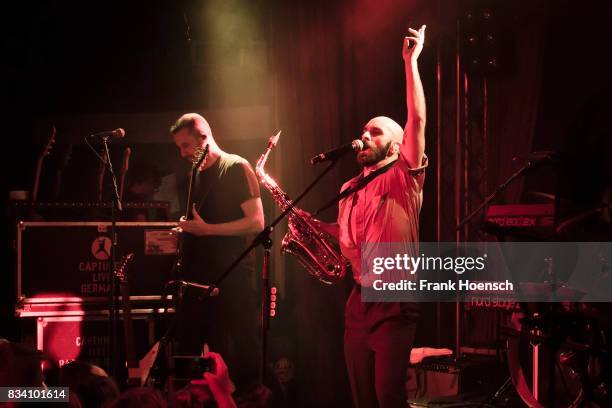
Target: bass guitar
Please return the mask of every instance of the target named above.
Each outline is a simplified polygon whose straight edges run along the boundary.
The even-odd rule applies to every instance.
[[[189,178],[185,211],[183,218],[187,220],[193,219],[192,209],[193,199],[193,190],[198,170],[207,157],[209,150],[209,146],[208,144],[202,149],[198,149],[195,154],[193,160]],[[179,233],[177,247],[177,256],[174,271],[175,275],[180,276],[183,262],[183,245],[184,241],[183,237],[183,233]]]

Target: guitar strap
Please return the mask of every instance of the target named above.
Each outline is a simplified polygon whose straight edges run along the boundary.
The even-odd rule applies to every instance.
[[[349,187],[342,191],[335,197],[313,213],[313,217],[317,215],[331,206],[350,195],[362,189],[375,178],[389,170],[397,161],[397,159],[384,166],[372,172],[366,176],[358,180],[358,181],[353,187]]]

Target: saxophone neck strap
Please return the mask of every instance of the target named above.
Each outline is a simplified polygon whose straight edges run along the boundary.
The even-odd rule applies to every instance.
[[[340,192],[339,194],[316,211],[314,212],[313,216],[315,216],[348,196],[362,189],[375,178],[389,170],[392,166],[396,164],[397,159],[384,166],[372,172],[366,176],[359,179],[355,185],[347,188]]]

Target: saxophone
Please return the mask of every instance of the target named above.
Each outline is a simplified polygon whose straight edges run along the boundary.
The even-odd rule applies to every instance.
[[[326,233],[316,228],[311,220],[293,209],[288,214],[288,231],[282,240],[281,253],[287,252],[296,256],[298,261],[309,273],[325,284],[332,284],[342,279],[350,266],[349,260],[340,254],[337,248],[329,242],[331,237]],[[285,211],[292,203],[291,199],[265,171],[264,167],[271,150],[276,146],[281,132],[270,138],[267,149],[257,162],[256,173],[260,182],[270,193],[281,211]]]

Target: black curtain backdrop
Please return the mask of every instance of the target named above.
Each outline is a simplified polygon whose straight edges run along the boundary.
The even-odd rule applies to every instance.
[[[612,3],[589,0],[577,7],[570,1],[555,2],[548,12],[549,28],[546,33],[541,101],[534,142],[534,150],[553,150],[559,152],[559,159],[555,165],[530,178],[526,187],[532,190],[539,188],[556,195],[559,222],[588,211],[601,204],[612,189],[612,134],[609,124],[612,112],[612,55],[609,51],[612,38],[609,28],[612,11]],[[612,228],[591,215],[566,230],[567,239],[579,241],[606,241],[610,239]]]
[[[406,119],[404,71],[401,53],[402,40],[409,20],[419,24],[428,23],[426,4],[414,1],[356,2],[347,1],[333,2],[316,1],[300,3],[278,3],[272,12],[270,39],[271,62],[275,75],[275,110],[279,128],[283,131],[277,153],[279,157],[278,179],[291,196],[298,194],[325,166],[311,167],[307,161],[315,154],[359,137],[363,126],[371,117],[382,115],[390,116],[403,125]],[[305,406],[350,406],[350,393],[343,360],[343,309],[352,283],[350,277],[336,287],[324,287],[310,276],[289,257],[285,266],[289,300],[295,303],[294,328],[298,383]],[[360,171],[350,156],[342,159],[305,201],[302,207],[312,212],[337,193],[342,183]],[[432,49],[428,49],[423,56],[424,77],[433,76]],[[333,223],[337,211],[332,207],[320,217]]]
[[[344,77],[351,74],[343,72],[342,60],[345,55],[342,45],[343,29],[341,4],[306,3],[296,4],[278,2],[271,18],[270,45],[272,66],[275,72],[275,108],[278,126],[283,132],[278,146],[276,178],[291,196],[295,197],[325,166],[311,167],[307,160],[320,151],[333,147],[351,138],[342,132],[343,98],[341,91]],[[295,361],[298,393],[302,406],[350,406],[350,393],[344,366],[342,343],[343,331],[343,306],[349,289],[350,281],[334,287],[325,287],[306,274],[305,270],[290,257],[285,257],[284,272],[287,291],[287,303],[292,305],[291,321],[286,325],[292,345],[291,356]],[[345,160],[319,184],[300,206],[311,211],[337,191],[349,160]],[[332,221],[335,215],[331,209],[323,218]]]
[[[436,168],[434,123],[435,119],[435,47],[440,42],[446,51],[454,45],[454,21],[466,10],[469,2],[460,2],[442,11],[444,17],[438,22],[435,3],[414,1],[354,2],[348,1],[333,3],[316,1],[302,4],[277,4],[271,15],[270,47],[272,68],[275,73],[275,109],[278,128],[284,130],[278,150],[279,159],[278,178],[292,196],[296,194],[323,168],[311,168],[306,161],[316,153],[359,137],[361,127],[371,117],[384,114],[403,124],[406,118],[403,64],[401,57],[401,41],[407,25],[428,24],[428,42],[419,62],[428,103],[427,151],[430,161],[421,226],[422,240],[434,239],[436,202],[435,191]],[[496,9],[501,31],[512,37],[511,48],[503,51],[515,57],[503,71],[488,78],[489,116],[489,172],[486,176],[491,190],[518,168],[512,158],[530,153],[539,104],[543,44],[546,25],[546,1]],[[320,286],[292,261],[288,259],[285,273],[296,308],[295,323],[297,365],[301,374],[300,383],[304,390],[317,388],[316,394],[309,394],[318,404],[337,400],[347,391],[342,356],[343,307],[350,281],[344,287],[326,288]],[[341,183],[359,171],[350,158],[346,158],[327,177],[302,206],[310,211],[336,193]],[[436,325],[432,308],[426,306],[418,338],[421,345],[434,345]],[[442,90],[445,98],[454,98],[454,60],[444,58]],[[441,323],[443,343],[453,345],[452,310],[444,310]],[[508,203],[519,202],[522,181],[512,186],[503,199]],[[441,207],[450,215],[453,211],[453,196],[442,196]],[[454,117],[443,117],[443,129],[453,129]],[[442,156],[442,170],[453,173],[454,169]],[[322,217],[333,222],[336,212],[329,209]],[[453,132],[449,141],[443,133],[442,143],[454,145]]]
[[[500,15],[500,31],[505,32],[510,39],[509,44],[501,51],[507,55],[508,67],[502,67],[501,73],[492,75],[488,80],[489,88],[489,148],[488,152],[489,171],[488,178],[489,194],[524,163],[520,160],[512,160],[516,157],[527,157],[532,150],[532,142],[534,138],[540,103],[541,85],[543,75],[542,68],[544,55],[545,35],[548,19],[547,11],[549,6],[545,1],[539,0],[532,2],[520,2],[512,7],[502,8],[496,10]],[[511,204],[520,202],[524,181],[520,179],[511,185],[503,196],[501,202]]]

